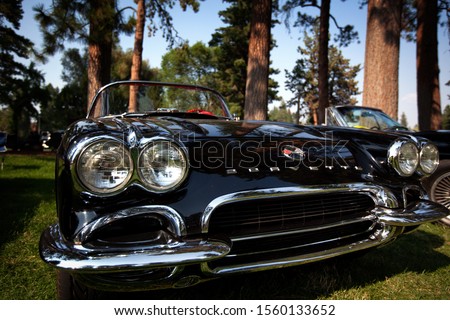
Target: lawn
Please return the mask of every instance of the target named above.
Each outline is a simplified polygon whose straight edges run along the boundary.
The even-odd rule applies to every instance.
[[[450,299],[450,229],[440,224],[425,224],[413,233],[402,237],[392,244],[370,252],[360,257],[342,258],[320,263],[216,280],[183,290],[167,290],[162,292],[140,293],[113,295],[112,298],[185,299]],[[54,173],[54,156],[50,155],[6,155],[4,169],[0,173],[0,299],[55,299],[55,271],[40,260],[38,250],[38,243],[41,231],[56,220],[53,177]]]

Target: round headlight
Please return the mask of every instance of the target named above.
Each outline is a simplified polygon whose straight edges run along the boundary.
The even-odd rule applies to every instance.
[[[173,189],[180,185],[186,176],[188,166],[185,151],[172,141],[162,140],[157,140],[149,143],[142,151],[139,158],[139,165],[138,172],[141,179],[145,186],[156,192],[165,192]]]
[[[435,145],[427,143],[428,144],[423,145],[420,154],[420,168],[423,173],[427,174],[431,174],[435,171],[439,164],[439,153],[437,148]]]
[[[90,190],[97,193],[108,193],[117,191],[121,188],[128,182],[132,175],[132,162],[130,154],[125,148],[123,144],[117,141],[104,139],[97,141],[84,148],[78,158],[76,167],[78,176],[83,185]]]
[[[398,174],[404,177],[410,176],[414,173],[417,168],[419,161],[419,154],[418,149],[414,143],[402,140],[398,140],[392,145],[388,151],[388,160],[390,165],[396,170]]]

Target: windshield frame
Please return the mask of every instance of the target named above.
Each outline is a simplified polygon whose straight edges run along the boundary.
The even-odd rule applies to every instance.
[[[161,87],[166,87],[173,88],[190,90],[195,91],[202,91],[210,93],[214,95],[220,102],[222,110],[224,115],[223,118],[233,119],[225,100],[221,94],[217,91],[213,89],[200,85],[184,84],[168,82],[149,81],[143,80],[126,80],[122,81],[116,81],[108,84],[100,88],[95,95],[90,104],[88,110],[86,118],[96,118],[101,117],[110,116],[108,107],[109,108],[108,104],[102,103],[101,105],[101,109],[98,113],[95,107],[98,101],[103,95],[106,92],[110,89],[114,87],[124,86],[130,86],[134,85],[138,86]],[[120,114],[116,114],[116,116],[120,116]]]

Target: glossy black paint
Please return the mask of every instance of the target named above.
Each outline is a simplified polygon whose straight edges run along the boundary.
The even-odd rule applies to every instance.
[[[191,233],[200,233],[200,216],[209,202],[224,194],[248,190],[305,185],[320,185],[374,181],[380,184],[398,184],[399,191],[406,181],[393,174],[384,161],[387,148],[399,135],[394,133],[363,132],[345,128],[302,126],[284,123],[199,119],[181,119],[173,117],[151,117],[147,118],[124,118],[86,119],[75,123],[67,130],[58,153],[57,169],[57,200],[59,217],[64,235],[70,239],[73,235],[86,221],[80,218],[85,211],[93,211],[97,216],[132,206],[158,204],[168,205],[181,213],[190,222],[187,226]],[[164,194],[155,194],[137,186],[130,186],[125,192],[107,197],[94,195],[74,189],[75,181],[70,172],[70,164],[67,154],[71,146],[87,136],[110,135],[125,139],[132,131],[138,139],[160,136],[174,137],[189,149],[190,175],[178,190]],[[282,145],[295,145],[307,152],[307,158],[300,163],[284,157],[280,152]],[[279,167],[280,171],[272,172],[270,167]],[[237,170],[235,174],[226,173],[231,169]],[[259,172],[249,172],[253,168],[258,168]],[[310,170],[310,166],[317,166],[317,170]]]

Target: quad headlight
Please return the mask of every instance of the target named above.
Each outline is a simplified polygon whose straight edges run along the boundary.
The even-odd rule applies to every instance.
[[[82,150],[78,158],[76,166],[79,179],[86,188],[96,193],[109,193],[114,192],[122,188],[131,178],[133,169],[133,163],[129,152],[120,141],[109,139],[100,139],[89,144]]]
[[[419,152],[417,146],[413,142],[402,140],[396,140],[393,144],[388,151],[388,161],[391,166],[400,176],[407,177],[413,175],[417,168],[419,164]]]
[[[131,184],[138,184],[151,191],[159,193],[170,191],[178,187],[186,178],[188,170],[188,162],[185,149],[175,142],[164,138],[151,140],[142,145],[137,159],[133,159],[131,152],[122,141],[107,137],[89,139],[82,143],[82,147],[76,149],[80,154],[74,153],[76,175],[82,186],[93,193],[100,194],[113,194]]]
[[[431,174],[435,171],[439,164],[439,153],[437,147],[434,145],[429,143],[425,143],[424,145],[423,143],[420,153],[420,171],[425,174]]]
[[[173,189],[180,185],[186,177],[188,165],[186,154],[182,148],[171,140],[154,140],[146,145],[140,154],[138,164],[138,174],[143,184],[148,188],[155,192],[165,192]]]
[[[396,140],[391,146],[388,151],[388,163],[400,176],[407,177],[411,176],[416,172],[422,175],[428,175],[433,173],[439,165],[439,153],[436,146],[427,142],[421,142],[420,151],[414,142],[406,140]]]

